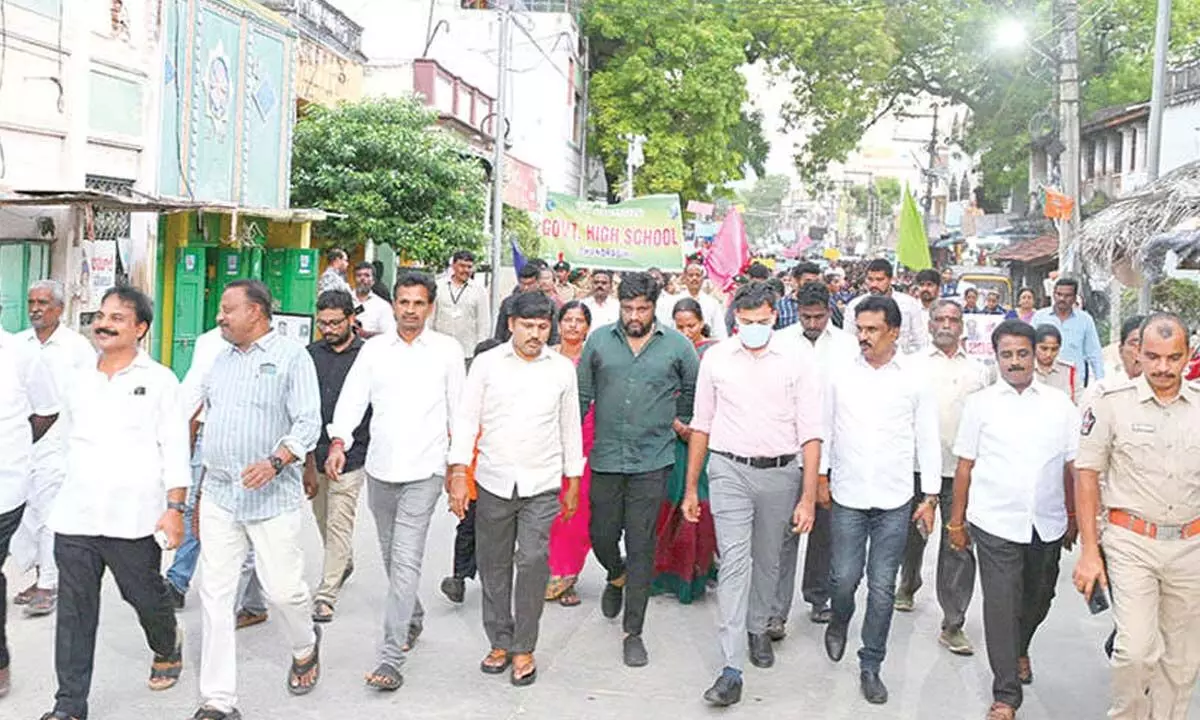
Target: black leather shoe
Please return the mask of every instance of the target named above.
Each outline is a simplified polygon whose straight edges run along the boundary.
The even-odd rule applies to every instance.
[[[648,655],[641,637],[638,635],[627,635],[623,641],[623,660],[625,665],[631,667],[642,667],[648,665]]]
[[[786,636],[786,624],[784,619],[780,617],[772,617],[768,619],[765,631],[766,636],[773,642],[782,641]]]
[[[888,692],[877,671],[866,670],[862,670],[860,676],[860,686],[862,694],[867,701],[872,704],[885,704],[888,699]]]
[[[607,618],[612,619],[620,615],[623,603],[623,585],[617,586],[609,582],[606,585],[602,593],[601,604],[602,615]]]
[[[737,703],[741,700],[742,688],[742,679],[722,674],[717,679],[713,685],[704,694],[704,699],[711,704],[722,707],[729,706]]]
[[[839,662],[844,655],[847,638],[848,625],[832,622],[826,626],[824,637],[824,643],[827,654],[830,659],[835,662]]]
[[[832,618],[832,611],[828,604],[822,605],[813,605],[809,615],[811,623],[818,624],[827,624],[831,622]]]
[[[748,633],[749,641],[749,658],[752,664],[760,668],[769,668],[773,666],[775,659],[772,643],[770,638],[765,634],[758,634]]]
[[[175,610],[184,610],[186,599],[186,595],[176,587],[168,580],[163,579],[172,605]]]
[[[464,603],[465,593],[465,581],[461,578],[449,576],[443,579],[440,586],[441,592],[452,602],[459,604]]]

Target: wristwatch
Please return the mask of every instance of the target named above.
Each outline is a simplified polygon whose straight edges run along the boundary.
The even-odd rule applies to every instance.
[[[176,511],[183,515],[186,512],[187,508],[186,504],[181,502],[167,502],[167,509]]]
[[[276,456],[272,456],[268,459],[276,475],[280,473],[286,464],[283,460]]]

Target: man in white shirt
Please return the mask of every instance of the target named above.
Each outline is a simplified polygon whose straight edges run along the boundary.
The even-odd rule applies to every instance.
[[[824,284],[808,282],[799,286],[795,298],[797,309],[797,322],[779,331],[780,338],[797,345],[800,352],[813,355],[823,389],[833,367],[854,361],[861,351],[855,338],[833,325],[829,291]],[[808,532],[801,588],[803,598],[810,606],[809,618],[815,624],[827,624],[830,619],[830,511],[818,504],[812,530]],[[789,617],[794,595],[800,536],[788,528],[783,541],[778,586],[772,613],[767,625],[767,635],[775,642],[786,637],[786,623]]]
[[[902,325],[901,311],[893,298],[875,295],[856,303],[854,320],[862,353],[852,362],[833,368],[826,392],[830,448],[822,457],[825,471],[818,492],[819,500],[832,505],[831,522],[832,552],[832,619],[825,632],[825,648],[831,660],[839,661],[844,654],[848,625],[855,609],[855,594],[865,568],[869,590],[862,630],[863,647],[859,650],[861,691],[869,703],[882,704],[887,702],[887,690],[880,678],[893,611],[895,584],[905,545],[909,522],[919,522],[930,532],[940,487],[939,475],[941,464],[936,396],[926,382],[920,366],[896,348]],[[915,513],[910,508],[915,454],[925,496]]]
[[[943,529],[939,542],[936,577],[938,601],[943,613],[942,628],[938,643],[957,655],[972,655],[973,649],[963,629],[965,614],[974,590],[976,570],[975,558],[971,550],[955,550],[950,547],[945,528],[949,521],[955,470],[957,463],[953,448],[964,406],[969,396],[987,386],[991,380],[988,366],[966,354],[961,343],[964,325],[963,309],[955,299],[945,298],[934,302],[929,327],[934,346],[921,351],[918,356],[923,363],[927,381],[937,396],[942,461],[940,470],[941,486],[939,500]],[[910,527],[894,605],[899,611],[912,611],[915,592],[921,587],[921,571],[927,538],[914,525]],[[921,502],[923,495],[917,478],[914,493],[914,507]]]
[[[339,289],[352,292],[346,278],[347,271],[349,267],[349,259],[347,253],[339,248],[331,248],[326,255],[327,267],[319,278],[317,291],[318,295],[329,290]]]
[[[74,374],[62,394],[64,412],[70,420],[67,448],[67,474],[48,521],[56,535],[55,553],[60,579],[54,660],[58,684],[52,718],[87,718],[103,575],[110,570],[123,598],[134,608],[153,656],[148,686],[155,691],[175,686],[182,669],[182,634],[160,571],[161,551],[177,548],[182,540],[184,504],[190,480],[188,469],[188,431],[176,377],[169,369],[153,361],[137,344],[151,327],[153,310],[149,297],[128,285],[108,289],[92,323],[92,334],[100,354],[95,364]]]
[[[356,319],[360,328],[360,335],[364,340],[376,335],[395,333],[395,319],[391,305],[371,291],[375,284],[374,266],[369,262],[361,262],[356,267],[354,273],[356,285],[355,290],[355,300],[361,310],[357,312]]]
[[[459,250],[453,254],[448,277],[438,280],[439,290],[432,317],[432,330],[451,336],[460,343],[464,357],[469,358],[473,355],[475,346],[491,335],[488,291],[482,284],[473,280],[475,257],[469,250]]]
[[[487,674],[499,674],[511,665],[511,683],[520,686],[532,684],[538,675],[534,655],[547,580],[550,527],[560,510],[559,494],[564,476],[569,480],[561,501],[561,515],[568,520],[577,508],[584,461],[576,372],[572,362],[546,347],[554,311],[552,301],[540,293],[526,293],[514,300],[510,317],[511,341],[474,359],[454,420],[449,458],[451,510],[463,520],[468,504],[467,470],[478,444],[479,462],[475,474],[478,492],[475,510],[476,558],[481,583],[483,623],[491,648],[480,667]]]
[[[39,440],[34,444],[30,493],[20,528],[13,538],[12,551],[15,561],[25,572],[37,568],[37,578],[34,584],[14,597],[14,604],[25,605],[25,616],[43,616],[53,611],[57,596],[58,575],[53,553],[54,537],[46,522],[65,473],[64,442],[69,419],[63,417]],[[42,280],[31,285],[28,292],[28,315],[32,327],[17,335],[40,352],[57,388],[63,387],[72,373],[80,369],[94,367],[96,352],[90,341],[61,323],[65,300],[62,284],[53,280]]]
[[[709,327],[712,338],[720,340],[728,336],[725,308],[719,299],[703,290],[706,273],[703,265],[694,262],[688,264],[682,274],[683,291],[674,295],[665,292],[659,299],[656,305],[656,317],[661,325],[673,327],[673,307],[681,299],[690,297],[700,304],[705,324]]]
[[[892,286],[893,274],[893,265],[885,259],[874,259],[868,264],[866,280],[868,292],[855,298],[847,305],[845,313],[845,330],[854,333],[855,309],[859,303],[872,296],[884,296],[893,299],[901,310],[902,322],[897,348],[902,353],[909,354],[914,353],[928,345],[929,339],[927,328],[928,317],[920,301],[908,294],[893,292]]]
[[[21,524],[26,505],[34,446],[56,423],[59,413],[59,398],[51,371],[40,354],[22,340],[0,329],[0,566],[7,556],[10,542]],[[8,693],[10,684],[10,661],[6,638],[7,585],[4,573],[0,571],[0,698]]]
[[[589,331],[589,336],[597,331],[600,327],[614,324],[620,320],[620,302],[614,297],[613,288],[613,275],[610,270],[599,269],[592,272],[592,294],[582,300],[583,304],[588,307],[591,314],[592,320]]]
[[[1022,701],[1022,685],[1033,681],[1028,655],[1031,639],[1048,612],[1055,590],[1062,547],[1071,548],[1077,534],[1073,514],[1074,459],[1080,443],[1080,418],[1074,405],[1062,392],[1034,380],[1035,330],[1019,320],[1008,320],[996,327],[991,338],[1002,380],[968,398],[954,448],[957,459],[951,517],[947,527],[951,544],[962,551],[972,539],[977,550],[984,603],[984,621],[987,650],[993,677],[993,701],[988,720],[1012,720]]]
[[[368,676],[367,685],[378,690],[396,690],[402,682],[401,670],[407,653],[421,632],[424,612],[418,597],[421,568],[430,520],[443,486],[452,413],[457,406],[465,378],[464,358],[460,344],[453,338],[424,327],[437,299],[437,286],[431,276],[420,272],[404,272],[398,277],[393,293],[398,332],[367,341],[347,376],[328,430],[330,446],[324,472],[335,482],[345,468],[346,452],[354,445],[353,433],[370,405],[372,412],[370,427],[371,444],[366,457],[368,504],[373,514],[389,584],[377,667]]]

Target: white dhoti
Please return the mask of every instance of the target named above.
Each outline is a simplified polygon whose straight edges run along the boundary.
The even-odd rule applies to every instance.
[[[58,573],[54,557],[54,533],[47,527],[46,523],[65,476],[65,450],[62,440],[62,429],[55,426],[35,444],[28,495],[22,521],[11,542],[10,551],[14,560],[23,572],[28,572],[36,567],[38,571],[37,585],[38,589],[55,590],[58,585]]]

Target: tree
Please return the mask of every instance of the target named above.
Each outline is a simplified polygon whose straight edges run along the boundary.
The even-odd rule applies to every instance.
[[[291,199],[295,206],[318,207],[342,216],[329,218],[319,227],[322,236],[344,246],[357,246],[368,240],[392,245],[405,259],[440,268],[456,249],[480,249],[483,238],[484,174],[481,165],[467,154],[464,145],[434,125],[435,114],[413,99],[366,100],[333,108],[314,106],[297,123],[294,134]]]
[[[741,200],[745,207],[745,224],[748,238],[752,243],[761,244],[765,241],[773,239],[778,229],[783,203],[790,189],[790,179],[783,175],[766,175],[758,179],[750,189],[741,194]]]

